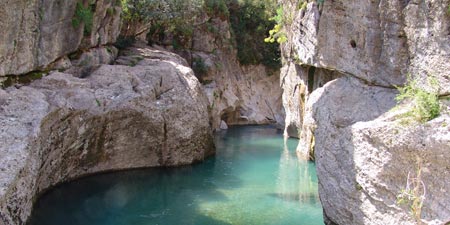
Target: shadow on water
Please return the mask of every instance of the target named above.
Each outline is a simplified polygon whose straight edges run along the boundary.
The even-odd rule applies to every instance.
[[[179,224],[179,216],[184,216],[183,224],[219,224],[230,224],[202,215],[198,210],[197,201],[202,199],[202,195],[207,196],[207,201],[227,201],[226,197],[218,191],[217,182],[228,182],[227,188],[234,188],[239,186],[239,179],[233,176],[217,176],[217,172],[227,172],[214,170],[216,158],[211,158],[202,164],[177,168],[154,168],[138,170],[117,172],[97,175],[80,179],[69,183],[63,184],[43,195],[34,208],[32,218],[28,225],[60,225],[63,220],[65,225],[104,224],[126,225],[131,224]],[[210,178],[220,177],[213,182]]]
[[[177,168],[155,168],[96,175],[60,185],[42,196],[35,205],[29,225],[130,225],[179,224],[188,225],[261,224],[323,224],[320,205],[318,205],[317,190],[317,182],[313,164],[298,160],[294,152],[288,150],[288,145],[293,150],[298,141],[287,141],[283,150],[283,141],[281,135],[276,129],[269,127],[250,127],[233,127],[216,135],[217,155],[200,164]],[[307,222],[298,222],[303,219]]]

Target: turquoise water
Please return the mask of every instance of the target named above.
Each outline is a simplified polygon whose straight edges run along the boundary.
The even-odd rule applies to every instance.
[[[30,225],[205,225],[222,225],[226,224],[247,225],[323,225],[322,211],[317,192],[317,179],[313,163],[297,159],[295,152],[297,141],[289,139],[285,144],[280,131],[268,126],[248,126],[244,127],[232,127],[227,131],[216,135],[217,155],[200,164],[179,168],[165,168],[138,170],[97,175],[78,180],[56,187],[42,197],[35,206]]]

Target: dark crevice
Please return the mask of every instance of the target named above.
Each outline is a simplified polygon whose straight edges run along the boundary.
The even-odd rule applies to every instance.
[[[165,153],[167,150],[167,136],[168,138],[167,131],[167,125],[166,118],[163,116],[162,115],[163,121],[163,134],[162,147],[158,153],[158,162],[160,166],[164,165],[165,163]]]
[[[314,89],[314,76],[316,69],[316,68],[311,66],[310,68],[309,66],[308,73],[308,82],[307,80],[308,88],[308,92],[311,93]]]
[[[292,94],[293,98],[298,88],[298,86],[301,84],[296,84],[294,88],[294,90]]]

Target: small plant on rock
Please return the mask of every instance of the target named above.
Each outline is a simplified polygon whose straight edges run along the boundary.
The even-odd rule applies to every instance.
[[[95,7],[95,3],[89,5],[85,7],[81,2],[78,2],[76,6],[75,14],[73,18],[72,19],[72,25],[74,28],[78,28],[81,24],[84,24],[84,34],[85,36],[89,36],[91,34],[93,25],[93,12],[92,7]]]
[[[412,105],[412,109],[402,115],[406,118],[412,118],[417,121],[424,123],[437,117],[440,115],[441,107],[439,100],[439,87],[438,83],[436,79],[432,77],[428,77],[428,85],[430,90],[426,90],[418,86],[418,81],[410,78],[412,77],[408,77],[408,83],[403,87],[398,87],[399,93],[396,98],[397,101],[400,102],[404,100],[410,100]]]
[[[418,164],[416,177],[411,177],[409,172],[408,174],[406,187],[400,191],[400,192],[397,196],[397,204],[402,205],[407,205],[410,207],[410,211],[417,224],[422,224],[421,219],[421,215],[423,204],[426,194],[426,190],[425,185],[421,178],[421,172],[422,168],[421,164],[421,160],[418,156],[417,161]]]
[[[201,77],[207,74],[208,70],[208,68],[203,59],[201,58],[194,58],[192,65],[192,68],[194,72],[197,76]]]

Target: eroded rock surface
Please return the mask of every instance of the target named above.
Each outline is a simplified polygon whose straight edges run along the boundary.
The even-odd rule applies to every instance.
[[[447,194],[450,170],[448,163],[450,159],[448,152],[450,148],[450,129],[448,125],[450,117],[445,113],[440,117],[424,124],[403,125],[398,117],[403,111],[399,110],[389,111],[395,103],[394,98],[396,93],[392,90],[379,87],[368,87],[353,78],[340,78],[313,93],[311,97],[314,101],[312,109],[312,116],[315,120],[316,128],[314,132],[316,164],[319,178],[319,193],[326,217],[328,223],[343,224],[416,224],[417,222],[412,215],[410,204],[398,204],[398,196],[409,187],[411,191],[416,185],[420,185],[419,196],[425,194],[421,213],[419,216],[425,224],[444,224],[450,216],[450,200]],[[418,175],[419,169],[421,174],[420,178],[426,191],[422,190],[422,184],[412,182]],[[341,107],[348,104],[352,107]]]
[[[134,168],[160,166],[178,166],[200,161],[214,153],[214,149],[207,111],[208,100],[195,76],[184,60],[171,53],[148,49],[138,48],[135,52],[139,52],[140,62],[132,67],[123,65],[102,65],[91,74],[83,78],[77,78],[70,74],[55,72],[29,85],[18,89],[13,87],[0,91],[0,140],[2,144],[0,150],[0,224],[23,224],[29,216],[33,201],[44,190],[56,184],[89,174],[106,171]]]
[[[425,194],[421,212],[419,216],[424,224],[444,224],[450,216],[450,200],[447,195],[450,170],[448,163],[450,159],[447,153],[450,148],[449,106],[443,103],[441,116],[424,124],[413,123],[406,126],[398,116],[408,110],[408,104],[394,111],[396,91],[388,88],[366,85],[358,79],[350,77],[343,77],[328,83],[313,92],[309,97],[306,107],[300,144],[298,150],[307,154],[310,149],[314,148],[319,184],[319,192],[327,224],[417,224],[411,212],[410,203],[398,204],[398,196],[408,188],[413,189],[417,183],[412,183],[420,171],[425,192],[421,183],[419,195]]]
[[[445,152],[450,149],[450,140],[448,124],[448,103],[444,104],[440,117],[426,123],[406,126],[400,125],[397,111],[390,111],[397,104],[394,99],[397,93],[395,86],[404,84],[409,74],[421,88],[428,89],[428,77],[434,77],[439,85],[441,100],[448,96],[450,84],[450,54],[448,1],[442,0],[424,1],[370,1],[354,3],[341,0],[317,2],[311,1],[298,9],[299,1],[281,1],[287,14],[293,17],[293,22],[284,26],[288,41],[281,46],[284,62],[281,76],[283,88],[283,103],[286,109],[286,135],[301,137],[297,150],[308,156],[314,150],[319,180],[319,192],[327,224],[415,224],[421,219],[424,224],[445,224],[450,218],[449,197],[442,193],[448,192],[449,157]],[[398,205],[397,196],[407,188],[408,174],[410,183],[417,175],[418,168],[421,168],[421,176],[426,192],[425,198],[419,220],[415,218],[408,205]],[[402,110],[408,110],[409,105],[405,105]],[[316,86],[317,78],[322,84]],[[319,72],[328,76],[315,75]],[[315,68],[314,74],[310,68]]]
[[[104,0],[89,1],[81,0],[55,1],[51,0],[5,0],[0,3],[0,29],[3,33],[0,37],[0,76],[21,74],[36,70],[45,69],[49,64],[66,55],[81,49],[87,49],[93,47],[110,43],[114,43],[120,31],[120,18],[121,10],[120,1]],[[73,19],[77,19],[76,11],[78,2],[83,5],[83,9],[87,10],[93,15],[89,22],[93,25],[87,29],[83,22],[74,27]]]
[[[237,50],[231,32],[230,24],[229,20],[225,18],[213,17],[204,14],[198,20],[199,25],[194,28],[192,39],[188,40],[183,48],[174,48],[173,34],[168,33],[162,41],[151,40],[150,42],[159,47],[173,51],[185,58],[196,73],[196,75],[202,84],[210,102],[209,109],[212,125],[214,129],[219,129],[222,120],[228,125],[261,124],[284,124],[284,112],[281,99],[282,93],[278,70],[271,69],[261,64],[257,65],[241,65],[238,60],[237,55]],[[212,27],[215,32],[211,31]],[[154,43],[158,41],[158,45]]]

